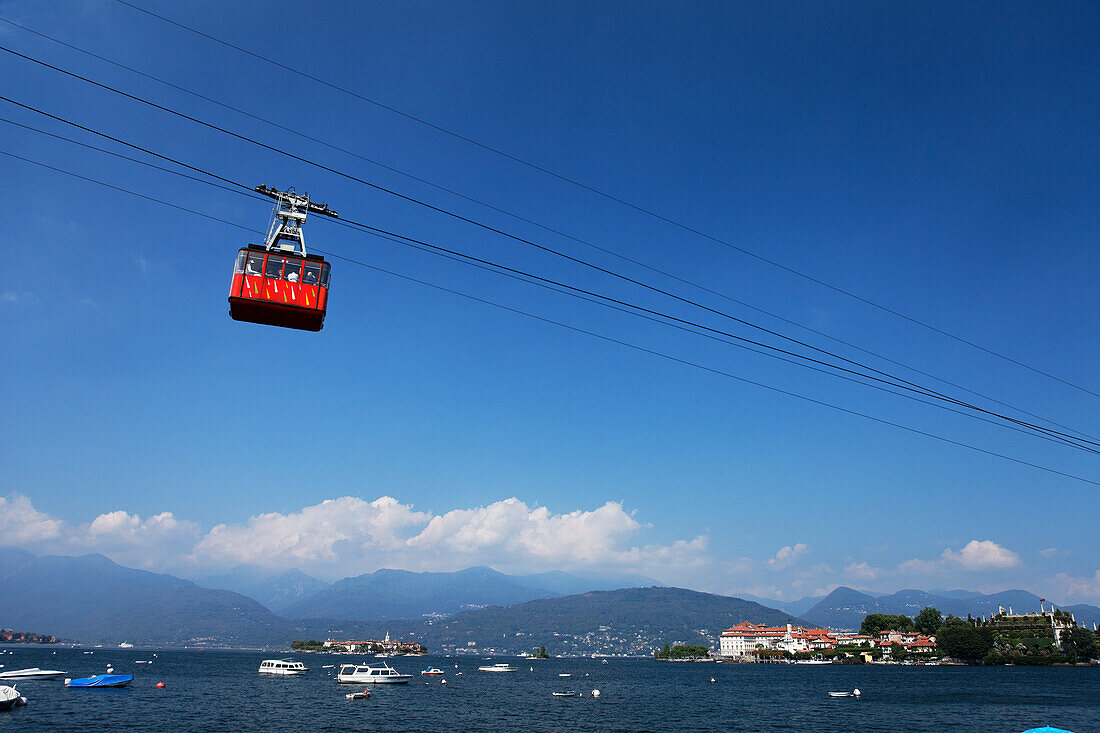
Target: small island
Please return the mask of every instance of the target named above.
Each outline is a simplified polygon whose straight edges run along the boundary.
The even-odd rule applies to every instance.
[[[711,661],[710,651],[707,646],[697,645],[687,645],[679,644],[671,647],[667,642],[663,648],[655,653],[655,659],[663,661]]]

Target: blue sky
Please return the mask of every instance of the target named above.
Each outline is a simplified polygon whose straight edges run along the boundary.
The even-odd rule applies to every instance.
[[[904,587],[1029,588],[1053,598],[1100,602],[1093,485],[876,423],[337,260],[328,318],[320,335],[232,322],[225,302],[235,250],[258,236],[4,156],[5,230],[0,281],[2,521],[7,541],[44,552],[100,551],[129,564],[189,573],[238,563],[296,567],[329,578],[387,566],[445,570],[483,562],[505,570],[618,569],[718,592],[796,597],[842,584],[884,591]],[[306,12],[291,3],[142,3],[144,7],[637,205],[1090,390],[1097,391],[1098,150],[1098,13],[1090,4],[664,3],[330,3]],[[406,118],[280,70],[110,0],[76,3],[0,1],[1,17],[547,226],[1087,434],[1098,435],[1097,398]],[[3,95],[250,185],[295,186],[352,218],[755,339],[757,332],[388,195],[0,53]],[[638,346],[1079,477],[1100,481],[1097,457],[839,381],[312,219],[306,224],[309,245]],[[944,390],[952,389],[740,305],[226,110],[0,22],[0,45],[814,344]],[[267,226],[269,206],[1,123],[0,149],[260,230]],[[1,117],[104,146],[103,141],[0,101]]]

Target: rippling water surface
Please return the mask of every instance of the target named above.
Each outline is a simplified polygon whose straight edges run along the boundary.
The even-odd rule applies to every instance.
[[[94,651],[17,648],[0,658],[5,670],[34,666],[65,670],[71,678],[102,673],[110,663],[117,673],[136,675],[131,687],[120,689],[66,689],[57,681],[23,682],[17,686],[31,704],[0,715],[0,730],[101,731],[125,730],[235,732],[240,731],[522,731],[531,733],[569,731],[791,731],[814,733],[859,731],[983,733],[1014,733],[1047,724],[1079,733],[1100,733],[1100,668],[1024,668],[672,664],[643,660],[555,659],[531,662],[512,658],[400,658],[389,660],[399,671],[419,678],[409,685],[372,685],[370,700],[348,701],[343,696],[359,686],[337,685],[330,665],[363,660],[359,656],[296,655],[312,669],[304,678],[258,676],[259,661],[275,655],[249,652],[155,651],[100,649]],[[477,665],[507,660],[520,668],[515,674],[478,673]],[[419,672],[432,665],[446,670],[446,683],[421,681]],[[568,689],[586,693],[599,688],[601,697],[554,698],[551,692]],[[860,688],[862,699],[828,698],[827,691]],[[134,662],[151,658],[151,665]]]

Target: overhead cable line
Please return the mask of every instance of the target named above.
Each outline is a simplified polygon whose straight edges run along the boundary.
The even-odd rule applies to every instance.
[[[655,350],[463,292],[376,266],[359,260],[313,248],[331,257],[400,279],[422,285],[476,302],[625,347],[679,364],[754,386],[912,433],[1049,473],[1100,487],[1100,482],[983,448],[803,395]],[[0,154],[117,191],[250,232],[263,235],[262,231],[156,198],[21,156],[0,149]]]
[[[394,243],[489,272],[620,312],[632,316],[699,336],[846,381],[993,425],[1058,444],[1066,445],[1062,440],[1012,425],[1007,425],[992,419],[891,389],[887,386],[866,381],[762,350],[680,324],[567,290],[554,284],[533,280],[512,272],[503,271],[493,264],[485,264],[425,246],[410,238],[365,227],[361,224],[340,219],[328,219],[332,223]],[[0,117],[1,122],[120,159],[259,201],[267,202],[265,198],[243,188],[233,188],[202,178],[47,131]],[[9,154],[13,157],[94,183],[102,182],[20,156]],[[253,232],[263,234],[259,229],[248,229]],[[154,201],[171,205],[161,200],[149,198]],[[125,193],[130,191],[112,187]]]
[[[10,54],[133,100],[311,166],[359,183],[429,209],[597,271],[744,325],[896,381],[895,385],[956,404],[1049,434],[1064,436],[1061,432],[987,410],[942,393],[850,359],[667,291],[505,231],[368,181],[359,177],[289,152],[159,104],[7,48],[0,45],[0,49]],[[4,97],[1,98],[29,109],[35,109]],[[1094,442],[1072,436],[1065,436],[1075,441]],[[831,364],[832,368],[852,371]],[[793,353],[778,348],[781,353]],[[801,354],[799,358],[810,359]],[[52,115],[46,115],[58,119],[62,119]]]
[[[125,0],[116,0],[120,4],[239,52],[392,113],[579,188],[682,230],[703,238],[894,316],[1037,374],[1096,397],[1100,397],[1100,393],[998,352],[866,297],[808,274],[643,206],[636,204],[570,177],[526,160],[497,148],[308,73],[214,36]]]
[[[626,307],[651,314],[733,339],[743,343],[748,343],[772,351],[833,369],[852,374],[908,391],[912,391],[917,393],[964,407],[1028,428],[1037,432],[1054,436],[1068,445],[1085,450],[1094,452],[1094,449],[1082,444],[1097,443],[1053,430],[984,409],[936,392],[872,368],[802,343],[753,324],[746,324],[789,340],[840,360],[882,375],[897,382],[888,381],[872,375],[866,374],[777,347],[693,322],[651,309],[646,308],[577,287],[558,283],[562,287],[581,293],[622,305]],[[125,141],[44,111],[0,95],[0,99],[80,129],[187,168],[246,190],[251,191],[250,187],[206,170],[183,162],[148,149]],[[416,240],[412,240],[425,246],[506,270],[528,277],[542,280],[548,282],[555,282],[545,278],[474,257],[470,255]],[[280,151],[265,144],[227,131],[230,135],[244,139],[266,148],[280,152],[293,158],[304,162],[308,162],[298,156]],[[123,92],[118,92],[124,96],[142,101],[152,106],[163,109],[188,119],[195,119],[186,115],[163,108],[154,103],[146,101]],[[378,230],[365,223],[358,226],[388,234],[385,230]],[[221,130],[222,129],[199,120],[195,120],[201,124]],[[340,173],[319,164],[314,164],[328,170]],[[343,173],[339,174],[357,180],[361,180]],[[733,320],[743,322],[735,317],[727,316]],[[544,249],[541,245],[531,244],[537,248]],[[609,271],[609,273],[625,279],[630,280]],[[106,86],[95,82],[90,82],[98,86]],[[597,269],[604,270],[597,266],[589,265]],[[1,46],[0,50],[9,50]],[[36,62],[50,67],[43,62]],[[375,185],[366,182],[370,187]],[[105,87],[117,92],[118,90]],[[565,255],[569,259],[576,259]],[[69,72],[63,72],[75,76]]]
[[[935,380],[941,383],[1087,438],[1095,437],[990,396],[834,336],[731,296],[578,237],[386,164],[363,155],[194,91],[36,30],[1,16],[0,21],[44,39],[233,112],[339,152],[449,194],[578,243],[699,290],[721,298],[860,352]]]

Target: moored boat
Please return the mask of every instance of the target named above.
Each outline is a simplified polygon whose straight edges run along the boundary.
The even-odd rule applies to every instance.
[[[337,676],[338,683],[345,684],[406,684],[413,679],[412,675],[402,674],[387,665],[378,666],[345,664],[341,666]]]
[[[257,671],[262,674],[289,675],[301,675],[308,672],[308,668],[303,663],[288,659],[286,660],[264,660]]]
[[[17,670],[12,670],[5,672],[0,672],[0,681],[22,680],[49,680],[58,679],[64,676],[65,671],[49,670],[44,670],[37,667]]]
[[[478,667],[478,671],[489,672],[514,672],[518,671],[518,668],[506,663],[497,663],[497,664]]]
[[[124,687],[134,680],[133,675],[98,674],[90,677],[74,679],[65,679],[65,686],[76,688],[109,687]]]
[[[851,691],[847,691],[835,692],[831,691],[827,694],[831,697],[839,698],[844,697],[860,697],[861,693],[859,689],[856,688]]]
[[[443,670],[435,667],[429,667],[428,669],[421,671],[420,675],[429,676],[440,676],[444,674]]]
[[[15,688],[4,685],[0,685],[0,711],[10,710],[16,706],[26,705],[27,701],[20,694]]]

